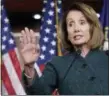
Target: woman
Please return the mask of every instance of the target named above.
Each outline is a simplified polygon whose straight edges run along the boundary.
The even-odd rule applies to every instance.
[[[104,52],[100,50],[100,48],[103,42],[104,37],[100,23],[96,15],[96,13],[90,6],[80,3],[74,3],[68,10],[63,17],[62,26],[62,36],[63,46],[69,53],[64,56],[58,57],[58,56],[53,58],[52,60],[47,63],[44,71],[41,77],[38,77],[37,73],[33,67],[33,63],[38,59],[39,55],[39,47],[36,46],[36,40],[33,31],[26,28],[22,32],[22,36],[20,39],[22,48],[21,49],[21,54],[23,58],[24,62],[23,80],[25,88],[27,94],[52,94],[53,90],[58,87],[59,94],[62,95],[72,95],[94,95],[99,94],[103,95],[104,94],[108,94],[108,58]]]

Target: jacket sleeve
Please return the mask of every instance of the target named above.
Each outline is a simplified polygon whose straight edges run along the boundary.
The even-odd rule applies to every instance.
[[[57,72],[55,68],[52,63],[48,62],[45,67],[45,71],[44,69],[43,73],[41,77],[38,77],[37,73],[35,77],[33,80],[32,84],[28,86],[27,84],[26,77],[25,77],[23,72],[23,82],[25,90],[28,95],[46,95],[44,94],[49,95],[53,93],[51,92],[53,92],[56,87],[57,89],[57,80],[58,82],[57,78],[58,80],[57,76]]]

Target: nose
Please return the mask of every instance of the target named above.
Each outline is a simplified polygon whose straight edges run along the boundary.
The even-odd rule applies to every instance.
[[[79,32],[80,28],[79,30],[79,26],[80,25],[76,24],[74,26],[74,32]]]

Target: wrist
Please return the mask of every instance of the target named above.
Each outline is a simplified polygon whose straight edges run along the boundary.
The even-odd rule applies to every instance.
[[[33,78],[25,73],[23,74],[27,77],[25,78],[31,79]]]
[[[35,70],[34,67],[26,66],[24,66],[24,74],[28,79],[32,79],[33,78],[35,74]]]

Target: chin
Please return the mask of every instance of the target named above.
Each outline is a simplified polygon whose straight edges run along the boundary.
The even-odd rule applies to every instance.
[[[86,40],[80,39],[82,40],[73,40],[70,42],[74,45],[78,45],[77,46],[86,44]]]
[[[86,42],[75,42],[72,44],[77,45],[81,45],[85,43]]]
[[[84,42],[77,42],[73,43],[73,45],[80,46],[80,45],[84,45],[86,43]]]

